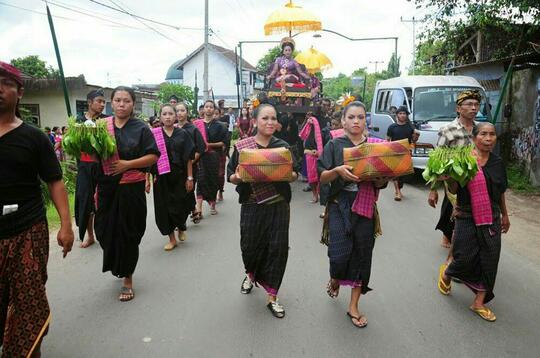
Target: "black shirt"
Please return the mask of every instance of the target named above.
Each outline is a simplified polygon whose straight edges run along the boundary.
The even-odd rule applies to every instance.
[[[191,123],[187,122],[186,122],[183,127],[179,127],[181,128],[187,132],[190,136],[195,146],[195,151],[201,155],[205,152],[206,148],[206,143],[205,145],[204,139],[202,135],[196,126]]]
[[[276,190],[288,203],[291,201],[291,188],[289,182],[272,182]],[[242,183],[237,185],[236,190],[239,194],[239,203],[243,203],[248,202],[249,198],[252,193],[252,189],[250,183]],[[239,160],[239,153],[235,145],[233,154],[230,159],[227,168],[227,180],[229,181],[230,176],[235,173]],[[259,149],[270,148],[281,148],[279,147],[289,148],[289,145],[284,141],[275,137],[272,137],[268,146],[264,147],[257,144]],[[299,170],[298,165],[294,159],[293,155],[293,169],[296,173]]]
[[[405,139],[409,139],[409,143],[412,143],[412,139],[414,132],[414,130],[412,126],[408,122],[406,123],[401,125],[397,123],[394,123],[389,126],[387,132],[387,137],[388,137],[393,141]]]
[[[180,128],[174,128],[172,135],[169,137],[163,128],[162,129],[170,165],[175,166],[183,173],[187,173],[187,165],[188,161],[194,159],[195,148],[194,144],[189,135],[186,131]]]
[[[40,185],[40,179],[48,183],[63,179],[60,165],[57,159],[52,145],[46,134],[39,129],[23,122],[21,125],[0,137],[0,239],[9,238],[22,232],[46,217]],[[4,205],[11,205],[18,204],[18,211],[2,216]]]
[[[505,166],[502,159],[495,154],[491,153],[488,160],[482,169],[485,177],[489,195],[492,205],[496,206],[500,206],[502,194],[506,191],[508,185]],[[471,200],[469,191],[467,187],[463,187],[458,186],[457,197],[457,207],[466,207],[471,205]]]

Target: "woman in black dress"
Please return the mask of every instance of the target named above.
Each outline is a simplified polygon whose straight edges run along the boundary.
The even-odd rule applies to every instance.
[[[328,253],[330,264],[330,275],[331,279],[327,287],[327,293],[333,298],[337,297],[340,286],[351,286],[351,297],[347,314],[355,327],[362,328],[368,325],[367,317],[359,312],[358,305],[360,296],[370,291],[369,284],[375,238],[380,232],[378,225],[378,216],[376,205],[379,190],[387,185],[387,180],[363,181],[351,172],[352,167],[344,164],[343,149],[356,146],[371,141],[365,136],[366,118],[365,106],[360,102],[352,102],[346,106],[343,112],[342,122],[345,135],[331,140],[325,147],[322,155],[318,161],[318,170],[320,174],[320,180],[322,184],[331,183],[327,206],[328,218],[326,229],[328,233]]]
[[[496,316],[485,304],[494,298],[493,292],[501,249],[501,233],[508,233],[510,223],[506,206],[505,193],[507,186],[506,168],[501,158],[495,154],[491,152],[497,141],[495,126],[490,123],[477,123],[473,129],[473,141],[476,147],[478,163],[481,169],[475,178],[465,187],[460,187],[456,182],[448,180],[450,192],[457,193],[456,217],[451,262],[440,265],[438,286],[441,293],[445,295],[451,294],[451,278],[456,278],[462,281],[476,295],[470,309],[485,320],[492,322],[496,320]],[[487,214],[482,218],[478,213],[483,211]]]
[[[159,114],[162,127],[153,130],[158,131],[157,136],[164,138],[164,143],[166,152],[170,171],[160,173],[159,166],[154,165],[151,170],[154,177],[153,193],[156,224],[162,235],[167,235],[170,241],[165,245],[164,250],[169,251],[177,247],[177,242],[174,229],[178,229],[178,241],[186,241],[186,221],[191,211],[188,201],[188,193],[192,193],[194,182],[192,164],[194,158],[195,148],[192,140],[188,133],[182,129],[173,127],[176,119],[176,110],[172,105],[166,104],[161,107]],[[150,192],[151,175],[147,173],[146,186],[146,192]]]
[[[189,108],[185,103],[181,102],[176,105],[177,118],[178,122],[178,127],[186,131],[189,135],[195,146],[195,151],[194,158],[192,162],[194,182],[194,189],[197,183],[197,177],[199,161],[201,157],[206,151],[206,145],[203,137],[201,133],[189,120]],[[192,221],[196,224],[200,223],[201,213],[196,210],[196,204],[195,189],[187,194],[186,200],[186,204],[190,209],[192,213],[191,215]]]
[[[241,293],[250,294],[254,282],[260,284],[267,292],[267,307],[276,318],[283,318],[285,314],[284,307],[277,301],[277,296],[284,274],[288,257],[289,243],[289,232],[291,189],[288,182],[257,183],[251,184],[243,182],[238,173],[239,150],[248,149],[277,148],[290,148],[286,142],[273,136],[278,124],[276,110],[270,104],[261,104],[255,111],[254,115],[257,121],[258,130],[256,135],[239,141],[229,162],[227,170],[228,180],[237,186],[241,208],[240,232],[241,236],[241,249],[246,275],[242,284]],[[294,171],[291,181],[295,181],[298,175]]]
[[[96,237],[103,250],[103,272],[111,271],[113,275],[124,279],[119,297],[119,301],[128,301],[134,298],[132,277],[137,264],[139,253],[138,247],[146,229],[146,220],[145,173],[149,167],[156,163],[160,154],[151,131],[144,122],[133,117],[133,112],[136,99],[134,89],[122,86],[114,89],[112,95],[112,105],[115,116],[107,120],[109,132],[115,136],[118,155],[115,159],[102,160],[103,169],[98,178],[98,195],[95,228]]]
[[[201,214],[203,201],[207,201],[210,206],[210,211],[212,215],[217,215],[216,204],[217,194],[219,190],[219,177],[220,155],[225,145],[227,134],[227,129],[215,118],[214,113],[216,107],[213,101],[207,100],[204,104],[204,119],[199,119],[194,121],[194,125],[200,130],[206,143],[206,152],[202,155],[198,169],[199,182],[197,186],[197,211]]]

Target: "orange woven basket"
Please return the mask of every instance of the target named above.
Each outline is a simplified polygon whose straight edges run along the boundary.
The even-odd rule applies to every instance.
[[[273,148],[269,149],[245,149],[239,152],[239,174],[243,182],[288,182],[292,179],[293,165],[291,152],[286,148]]]
[[[345,148],[343,153],[344,157],[344,164],[349,165],[353,167],[353,174],[364,180],[368,180],[380,177],[385,177],[392,178],[407,175],[413,173],[414,171],[410,149],[410,145],[407,139],[397,141],[374,143],[365,143],[359,146],[350,148]]]

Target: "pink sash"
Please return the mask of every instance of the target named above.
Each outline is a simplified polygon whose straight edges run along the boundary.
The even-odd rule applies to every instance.
[[[310,117],[313,127],[315,130],[315,138],[317,149],[317,150],[319,157],[322,153],[323,149],[323,143],[322,136],[318,120],[314,117]],[[299,134],[300,138],[305,141],[309,136],[311,132],[312,128],[312,126],[307,123],[306,124],[302,129]]]
[[[205,143],[205,147],[206,147],[205,151],[208,151],[208,138],[205,123],[203,119],[196,119],[198,120],[194,120],[193,123],[201,133]]]
[[[491,203],[484,174],[481,166],[478,163],[478,171],[476,175],[467,185],[468,190],[471,198],[471,206],[473,219],[476,226],[487,225],[492,225],[492,214]]]
[[[118,153],[118,149],[115,150],[115,151],[109,158],[101,160],[102,164],[103,171],[105,175],[112,175],[112,164],[116,162],[121,159],[120,158]],[[104,119],[105,120],[107,125],[107,129],[110,135],[114,138],[115,138],[114,124],[114,117],[111,116]]]
[[[373,182],[359,182],[358,185],[358,191],[355,199],[352,206],[352,212],[365,217],[372,219],[374,212],[375,204],[378,198],[379,190],[375,188]],[[371,143],[383,142],[384,140],[377,138],[368,138],[366,142]]]
[[[134,183],[146,180],[146,174],[138,170],[130,170],[123,173],[120,182],[122,184]],[[112,156],[106,159],[101,159],[104,174],[109,176],[112,175],[112,165],[120,159],[117,147]],[[115,139],[114,122],[113,116],[105,118],[107,125],[107,129],[110,135]]]
[[[337,130],[332,130],[331,129],[330,134],[333,140],[335,138],[341,137],[345,134],[344,129],[335,129]]]
[[[310,184],[319,182],[317,167],[317,162],[318,158],[322,153],[323,149],[323,145],[322,136],[318,120],[314,117],[310,117],[311,122],[312,126],[308,123],[304,126],[299,134],[300,138],[305,141],[309,136],[313,127],[315,131],[314,133],[318,155],[306,154],[306,166],[308,177],[308,181]]]
[[[157,146],[161,154],[157,162],[157,168],[159,175],[170,173],[171,171],[165,140],[162,128],[160,127],[158,128],[152,128],[152,132],[156,141]]]
[[[251,187],[255,196],[257,204],[262,204],[270,201],[279,197],[279,194],[276,190],[274,185],[270,183],[251,183]],[[257,143],[255,137],[248,137],[248,138],[241,140],[237,142],[236,147],[238,151],[242,151],[244,149],[258,149]]]

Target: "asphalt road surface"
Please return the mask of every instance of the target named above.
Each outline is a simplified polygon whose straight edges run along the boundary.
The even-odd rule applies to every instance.
[[[260,287],[247,296],[239,293],[243,272],[239,243],[239,207],[236,194],[231,186],[226,187],[225,202],[218,204],[219,216],[210,216],[205,205],[205,219],[197,226],[189,225],[187,241],[171,252],[162,251],[166,242],[155,226],[151,196],[148,201],[147,231],[140,247],[140,260],[134,276],[135,299],[127,304],[117,301],[121,280],[101,271],[102,252],[98,244],[84,250],[77,248],[63,261],[58,247],[51,241],[48,294],[53,316],[50,331],[43,344],[43,357],[384,357],[540,357],[540,267],[514,252],[503,242],[494,300],[490,305],[499,319],[494,323],[485,322],[468,310],[473,294],[462,285],[455,285],[449,297],[441,296],[436,287],[438,266],[446,256],[446,250],[440,247],[440,234],[433,229],[439,212],[427,206],[425,188],[405,185],[403,202],[393,202],[393,188],[383,190],[379,203],[384,235],[376,242],[370,286],[375,290],[360,299],[360,307],[369,319],[368,327],[361,330],[354,328],[346,316],[349,289],[343,288],[337,301],[330,299],[324,289],[329,276],[326,248],[319,243],[322,220],[318,217],[322,207],[308,203],[312,194],[302,192],[303,183],[295,183],[291,214],[289,262],[279,295],[288,315],[282,320],[274,318],[265,306],[265,293]]]

